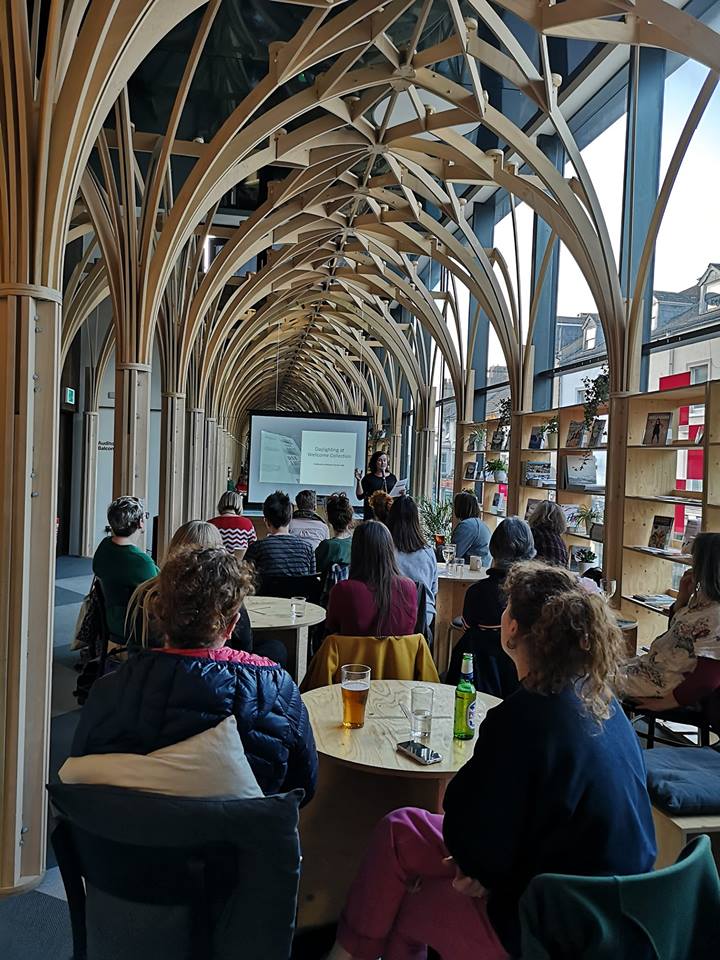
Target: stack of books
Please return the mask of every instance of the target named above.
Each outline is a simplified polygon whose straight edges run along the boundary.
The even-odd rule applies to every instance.
[[[553,468],[550,461],[521,461],[520,480],[521,485],[543,488],[544,487],[553,487],[555,484],[555,478]]]

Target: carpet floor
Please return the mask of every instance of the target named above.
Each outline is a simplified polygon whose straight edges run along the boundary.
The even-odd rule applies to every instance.
[[[67,904],[51,896],[36,892],[31,892],[23,895],[0,900],[0,957],[5,960],[72,960],[72,937]]]

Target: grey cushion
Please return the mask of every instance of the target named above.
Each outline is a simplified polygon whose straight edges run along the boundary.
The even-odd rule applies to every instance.
[[[720,754],[713,748],[695,748],[657,747],[644,753],[647,772],[648,791],[654,804],[661,809],[673,815],[720,814]]]

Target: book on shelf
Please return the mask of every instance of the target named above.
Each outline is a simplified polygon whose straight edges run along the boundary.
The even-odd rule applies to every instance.
[[[693,543],[695,539],[700,532],[700,519],[687,519],[681,547],[681,553],[688,556],[691,552]]]
[[[501,451],[507,449],[506,445],[508,437],[508,431],[503,427],[498,427],[493,432],[491,438],[490,449],[493,451]]]
[[[703,495],[702,491],[681,489],[675,488],[670,495],[676,498],[693,500],[701,502]]]
[[[601,445],[606,431],[606,422],[601,418],[595,418],[590,434],[589,447],[594,448]]]
[[[593,486],[597,486],[597,462],[594,454],[586,454],[581,456],[569,455],[564,458],[563,476],[565,488],[578,487],[583,489]]]
[[[492,502],[490,508],[490,512],[495,514],[504,516],[506,500],[505,495],[499,492],[493,493]]]
[[[531,515],[534,510],[536,506],[544,501],[540,499],[528,498],[527,502],[526,507],[524,518],[527,521]]]
[[[532,427],[529,439],[529,449],[536,450],[542,449],[544,435],[541,426],[537,425]]]
[[[664,412],[662,413],[648,413],[647,418],[646,425],[642,444],[652,446],[663,446],[667,443],[672,419],[672,412]]]
[[[656,515],[654,516],[647,547],[658,552],[667,552],[671,542],[674,520],[670,517]]]
[[[474,460],[465,465],[464,479],[472,481],[482,476],[482,465]]]
[[[542,487],[548,486],[550,487],[554,486],[554,475],[552,465],[550,461],[521,461],[520,483],[524,485]]]
[[[582,448],[588,446],[589,432],[584,421],[570,421],[565,444],[567,448]]]
[[[595,523],[591,524],[589,536],[592,541],[603,543],[604,541],[604,523]]]
[[[674,598],[667,594],[663,593],[661,594],[633,594],[633,599],[637,600],[650,605],[668,609],[674,602]]]
[[[568,532],[577,532],[580,526],[580,522],[577,515],[577,504],[559,504],[565,516]]]

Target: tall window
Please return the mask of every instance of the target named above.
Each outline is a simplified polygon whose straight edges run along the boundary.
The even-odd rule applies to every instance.
[[[648,389],[656,390],[666,377],[690,372],[691,377],[701,376],[693,370],[707,366],[707,379],[720,378],[720,339],[712,336],[694,343],[678,343],[678,337],[720,323],[720,194],[710,186],[709,172],[715,169],[720,155],[720,91],[716,88],[689,145],[676,179],[658,234],[655,251],[653,314],[651,341],[659,347],[650,354]],[[707,69],[693,61],[687,61],[665,80],[661,152],[661,182],[666,172],[687,116],[707,74]]]

